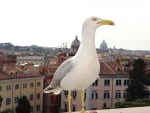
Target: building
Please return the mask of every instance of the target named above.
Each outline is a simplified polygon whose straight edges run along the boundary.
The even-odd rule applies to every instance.
[[[0,94],[3,98],[3,100],[0,108],[0,112],[9,108],[15,111],[16,107],[18,103],[18,99],[23,96],[26,96],[29,101],[31,105],[31,113],[42,113],[43,109],[43,81],[44,77],[38,74],[31,73],[26,71],[21,71],[21,69],[17,68],[13,65],[9,65],[7,68],[6,66],[0,69]]]
[[[44,80],[44,88],[46,88],[50,83],[56,70],[60,64],[68,58],[67,54],[65,53],[60,53],[55,56],[50,58],[49,58],[48,62],[49,61],[48,67],[47,65],[46,69],[43,68],[43,71],[46,70],[45,72],[46,72]],[[44,97],[43,100],[43,112],[46,113],[59,113],[60,109],[61,97],[61,95],[47,94],[44,93],[43,96]]]
[[[17,63],[15,64],[19,65],[26,64],[27,63],[37,65],[44,65],[46,61],[45,62],[45,57],[44,56],[36,55],[20,55],[22,56],[17,56]]]
[[[79,42],[77,35],[73,41],[72,40],[71,46],[70,53],[69,51],[69,56],[74,56],[78,50],[78,49],[80,45],[80,40]]]
[[[103,41],[100,45],[100,52],[104,53],[108,53],[109,51],[109,49],[106,42],[105,41],[104,39]]]
[[[55,95],[51,93],[50,94],[44,93],[43,96],[43,113],[59,113],[60,108],[60,104],[61,98],[60,100],[61,96],[59,95]],[[53,76],[49,75],[45,77],[44,82],[44,88],[46,88],[50,83],[52,79],[52,77]]]
[[[128,85],[129,80],[128,79],[129,75],[127,74],[126,69],[125,67],[115,62],[105,62],[101,61],[100,64],[101,68],[99,76],[101,76],[88,88],[87,88],[85,92],[86,98],[85,97],[86,104],[85,106],[87,110],[101,109],[104,108],[113,108],[115,103],[124,101],[126,95],[126,91],[125,91]],[[77,111],[81,110],[81,102],[80,91],[72,91],[72,111]],[[68,102],[67,97],[68,93],[69,92],[65,91],[61,94],[61,107],[62,111],[67,111],[68,107]]]
[[[15,63],[16,63],[16,55],[10,54],[0,53],[0,65],[8,64]]]

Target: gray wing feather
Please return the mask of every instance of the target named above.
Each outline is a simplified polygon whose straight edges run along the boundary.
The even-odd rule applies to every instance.
[[[59,87],[60,85],[61,80],[72,70],[74,65],[73,64],[73,59],[71,58],[67,60],[62,63],[57,69],[54,75],[51,83],[50,86],[53,88]]]

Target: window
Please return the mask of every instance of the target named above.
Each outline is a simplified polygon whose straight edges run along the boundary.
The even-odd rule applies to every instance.
[[[98,99],[98,93],[94,91],[93,93],[92,91],[92,99]]]
[[[105,90],[107,91],[104,91],[104,99],[109,99],[109,91]]]
[[[116,86],[121,86],[121,80],[116,80]]]
[[[40,82],[37,82],[37,86],[40,86]]]
[[[15,97],[14,99],[14,103],[18,103],[19,99],[19,97]]]
[[[40,93],[37,93],[37,99],[40,99]]]
[[[129,84],[129,80],[124,80],[124,86],[128,86]]]
[[[11,103],[11,98],[6,98],[6,105],[10,105]]]
[[[72,110],[74,113],[76,110],[76,106],[74,104]]]
[[[86,98],[87,93],[86,95],[86,92],[84,92],[84,102]]]
[[[0,91],[2,91],[2,86],[0,86]]]
[[[7,85],[6,90],[8,90],[6,91],[11,90],[11,85]]]
[[[19,89],[19,84],[15,84],[15,89]]]
[[[107,103],[104,103],[103,106],[103,108],[107,108]]]
[[[68,93],[69,92],[65,90],[64,93],[65,97],[67,97]]]
[[[30,83],[30,87],[34,87],[34,83]]]
[[[36,111],[40,111],[40,105],[37,105],[36,107]]]
[[[91,85],[94,86],[98,86],[98,80],[97,80]]]
[[[30,98],[29,96],[31,102],[33,99],[33,94],[30,94]]]
[[[120,99],[121,98],[121,94],[120,90],[116,90],[116,94],[115,97],[116,99]]]
[[[33,112],[33,106],[31,106],[30,111]]]
[[[67,103],[64,103],[64,112],[67,112],[68,111],[68,107]]]
[[[77,92],[76,91],[72,91],[72,95],[73,99],[75,99],[77,94]]]
[[[91,110],[97,110],[97,108],[96,107],[92,107]]]
[[[25,83],[23,83],[23,88],[27,88],[27,84]]]
[[[104,86],[110,86],[110,80],[106,79],[104,82]]]
[[[51,103],[54,103],[54,98],[56,97],[52,96],[49,98],[51,99]]]
[[[127,93],[128,92],[124,91],[123,96],[123,98],[126,98],[127,97]]]

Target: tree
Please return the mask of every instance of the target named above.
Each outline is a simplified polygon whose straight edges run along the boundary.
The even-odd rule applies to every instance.
[[[2,113],[14,113],[12,109],[7,109],[1,112]]]
[[[0,108],[3,100],[3,98],[0,94]]]
[[[149,94],[149,92],[147,88],[148,85],[150,85],[150,75],[147,75],[145,71],[145,64],[144,60],[143,60],[140,58],[136,60],[135,61],[133,65],[133,69],[130,71],[129,72],[129,80],[130,82],[128,88],[126,89],[127,93],[127,98],[125,99],[130,100],[134,100],[139,99],[148,98]]]
[[[26,96],[23,96],[23,97],[19,99],[18,104],[18,106],[16,108],[16,113],[30,113],[31,106],[29,102],[29,101]]]
[[[135,107],[149,106],[150,106],[150,97],[149,99],[145,98],[147,99],[139,99],[132,101],[119,102],[115,103],[115,108],[122,108]]]

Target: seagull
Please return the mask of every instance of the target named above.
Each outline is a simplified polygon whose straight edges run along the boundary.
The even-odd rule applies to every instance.
[[[81,32],[82,37],[80,46],[77,52],[74,56],[67,60],[62,63],[57,69],[50,84],[44,89],[44,93],[52,93],[56,95],[60,94],[63,90],[67,90],[68,92],[68,112],[71,113],[71,91],[76,90],[80,90],[81,92],[81,100],[82,106],[81,113],[85,113],[84,94],[84,90],[90,86],[97,78],[98,80],[100,70],[100,66],[96,50],[95,45],[95,34],[96,30],[99,26],[106,25],[114,25],[114,22],[110,20],[105,20],[98,17],[90,17],[84,21],[82,28],[82,34]]]

